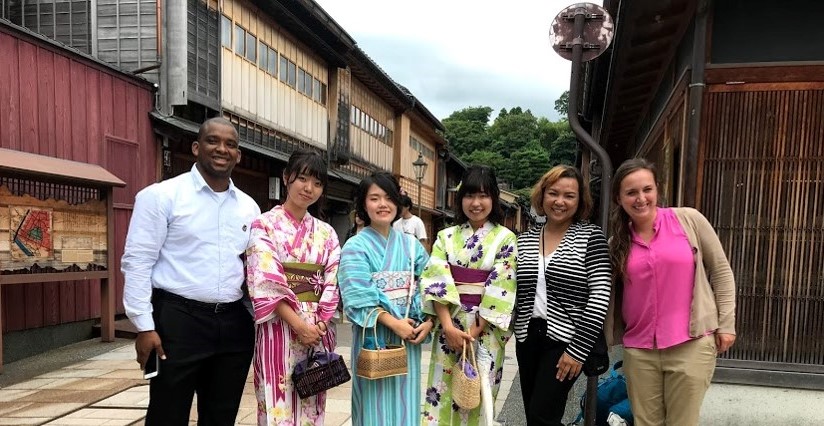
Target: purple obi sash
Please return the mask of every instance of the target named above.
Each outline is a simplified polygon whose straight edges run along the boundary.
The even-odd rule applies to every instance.
[[[481,302],[484,291],[486,281],[491,271],[468,268],[457,265],[450,264],[450,270],[458,292],[461,304],[466,307],[470,308],[479,306]]]

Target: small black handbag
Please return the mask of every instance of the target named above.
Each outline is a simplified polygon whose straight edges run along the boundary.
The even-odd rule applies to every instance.
[[[300,362],[296,365],[292,375],[292,379],[296,390],[300,398],[304,399],[322,392],[347,382],[352,379],[348,369],[340,355],[333,352],[329,352],[326,347],[322,344],[323,352],[315,351],[314,347],[310,349],[307,359]]]
[[[610,361],[608,353],[608,349],[603,329],[599,331],[593,346],[582,367],[583,373],[588,377],[599,376],[609,370],[610,365]]]

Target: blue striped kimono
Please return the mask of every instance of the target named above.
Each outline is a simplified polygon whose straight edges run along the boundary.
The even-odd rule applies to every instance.
[[[356,371],[357,357],[363,345],[363,327],[367,327],[367,336],[372,333],[372,329],[376,324],[376,315],[367,315],[378,306],[400,319],[404,317],[409,289],[410,249],[414,260],[415,275],[419,276],[428,260],[428,256],[420,242],[410,236],[391,229],[386,239],[371,227],[367,227],[347,241],[342,251],[337,277],[345,314],[352,323],[353,338],[351,359],[352,369],[352,426],[396,426],[419,425],[421,420],[421,345],[407,344],[408,375],[371,380],[358,377]],[[421,307],[420,289],[414,285],[409,317],[417,321],[425,320]],[[384,325],[377,324],[378,341],[400,344],[400,338]]]

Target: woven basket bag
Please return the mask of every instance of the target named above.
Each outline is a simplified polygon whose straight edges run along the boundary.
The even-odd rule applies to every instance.
[[[459,407],[466,410],[470,410],[479,406],[481,397],[480,382],[480,372],[478,371],[476,359],[474,352],[473,345],[469,344],[470,357],[467,359],[466,352],[467,344],[464,340],[461,358],[453,369],[451,385],[452,395],[454,403]]]
[[[299,363],[292,375],[292,380],[300,398],[304,399],[320,393],[344,383],[348,382],[351,378],[349,371],[341,356],[329,351],[323,343],[323,352],[317,352],[311,347],[307,359]]]
[[[356,374],[360,377],[368,379],[379,379],[407,374],[408,370],[407,365],[407,352],[403,340],[400,345],[387,344],[385,348],[373,349],[362,348],[358,356]],[[376,308],[367,315],[368,319],[375,311],[379,315],[385,311]],[[377,318],[375,326],[373,328],[374,340],[377,344]],[[365,337],[366,327],[363,327],[362,340],[365,343]]]

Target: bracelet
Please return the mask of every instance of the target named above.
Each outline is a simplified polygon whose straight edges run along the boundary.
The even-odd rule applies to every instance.
[[[321,320],[318,320],[315,325],[319,328],[318,329],[325,335],[327,333],[328,329],[328,327],[325,321]],[[323,327],[320,326],[323,325]]]

